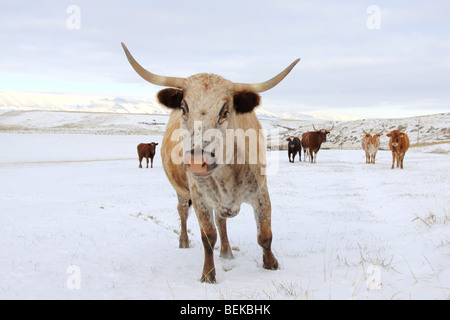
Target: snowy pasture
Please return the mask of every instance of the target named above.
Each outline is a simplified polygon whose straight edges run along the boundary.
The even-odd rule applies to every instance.
[[[199,282],[203,264],[203,251],[198,224],[193,209],[188,221],[191,249],[178,249],[179,224],[176,195],[163,172],[158,146],[153,169],[138,169],[136,147],[139,142],[161,141],[162,136],[71,134],[29,134],[1,133],[0,138],[0,299],[448,299],[450,292],[450,154],[421,153],[410,149],[406,155],[403,170],[391,168],[391,154],[387,151],[379,151],[376,165],[366,165],[364,152],[359,150],[320,150],[316,165],[303,162],[288,163],[287,151],[269,151],[270,171],[268,181],[272,204],[273,251],[280,264],[279,271],[270,271],[262,268],[262,252],[256,241],[256,228],[251,207],[244,204],[238,216],[228,221],[229,238],[234,251],[235,260],[223,261],[215,251],[217,284],[204,284]]]

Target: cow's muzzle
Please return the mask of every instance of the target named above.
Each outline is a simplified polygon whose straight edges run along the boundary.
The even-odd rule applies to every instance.
[[[201,149],[192,149],[194,150],[188,151],[184,154],[183,161],[183,170],[196,176],[202,177],[206,177],[211,175],[214,169],[217,168],[217,165],[214,153],[207,152]]]

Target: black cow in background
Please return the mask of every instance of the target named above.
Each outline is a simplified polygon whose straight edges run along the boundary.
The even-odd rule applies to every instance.
[[[297,137],[292,137],[292,136],[286,139],[287,142],[288,140],[288,152],[289,162],[294,162],[297,151],[299,155],[299,161],[301,161],[301,148],[302,150],[300,139]],[[292,161],[291,159],[292,156]]]

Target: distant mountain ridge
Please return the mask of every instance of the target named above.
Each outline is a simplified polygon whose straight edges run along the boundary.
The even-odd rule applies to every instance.
[[[42,94],[26,93],[0,92],[0,109],[30,111],[36,110],[47,111],[70,111],[87,112],[110,113],[149,114],[169,115],[169,110],[154,100],[146,98],[114,97],[88,96],[82,96],[55,94]],[[260,107],[255,110],[259,118],[266,119],[286,119],[309,120],[321,120],[312,116],[303,114],[298,112],[291,113],[287,112],[277,113],[271,112]]]

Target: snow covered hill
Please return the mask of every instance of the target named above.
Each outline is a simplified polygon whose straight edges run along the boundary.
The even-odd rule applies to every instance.
[[[322,149],[361,149],[360,142],[364,131],[382,132],[384,127],[389,130],[398,128],[405,129],[409,136],[413,147],[429,152],[446,153],[450,152],[450,113],[444,113],[418,117],[399,119],[369,119],[352,121],[326,122],[315,119],[305,120],[289,120],[264,116],[259,119],[268,137],[268,148],[273,149],[285,149],[287,145],[286,138],[292,135],[301,137],[302,133],[313,130],[313,124],[316,129],[334,127],[329,136],[327,142],[322,145]],[[1,110],[0,115],[0,132],[53,133],[71,133],[115,135],[119,134],[134,135],[162,135],[169,116],[162,114],[96,113],[80,112],[46,111]],[[381,138],[381,149],[388,149],[388,139],[384,133]]]
[[[284,124],[290,130],[284,130],[281,140],[281,148],[286,147],[285,138],[291,135],[301,137],[302,133],[313,130],[313,124],[316,129],[333,128],[322,148],[337,149],[361,149],[361,139],[363,135],[363,130],[374,133],[384,132],[383,127],[385,127],[388,131],[397,129],[406,130],[410,140],[411,146],[428,152],[447,153],[450,151],[450,113],[443,113],[423,116],[399,119],[367,119],[351,121],[327,122],[315,122],[313,123],[305,121],[300,122],[293,122],[289,125]],[[388,150],[388,145],[389,139],[385,134],[381,134],[381,149]]]

